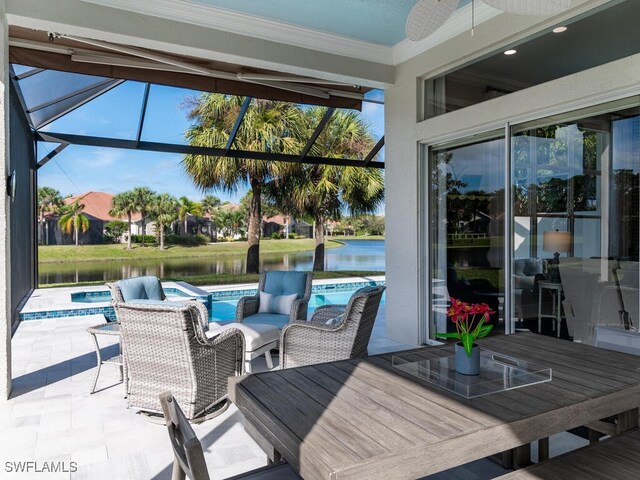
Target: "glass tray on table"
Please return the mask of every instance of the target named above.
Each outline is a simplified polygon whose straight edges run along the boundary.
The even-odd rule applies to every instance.
[[[418,354],[400,354],[392,356],[392,364],[395,368],[466,398],[471,398],[483,396],[545,382],[552,381],[552,369],[547,367],[488,350],[480,350],[480,375],[466,375],[455,372],[455,356],[452,354],[448,356],[429,359],[420,359]]]

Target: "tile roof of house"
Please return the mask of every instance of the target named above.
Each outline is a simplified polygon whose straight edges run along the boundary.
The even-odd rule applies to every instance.
[[[222,205],[219,207],[220,209],[234,211],[239,209],[242,207],[238,204],[232,203],[228,203],[223,205]]]
[[[111,216],[109,213],[112,207],[113,194],[105,192],[95,192],[91,191],[82,194],[65,198],[64,201],[67,205],[74,203],[76,200],[80,203],[85,205],[83,212],[96,218],[106,221],[120,220],[127,221],[126,217],[122,218]],[[131,220],[135,221],[140,220],[141,217],[139,213],[134,213]]]
[[[263,217],[263,221],[267,223],[275,223],[279,225],[284,225],[291,222],[291,221],[286,219],[289,218],[283,215],[279,214],[271,217],[267,217],[265,216]]]

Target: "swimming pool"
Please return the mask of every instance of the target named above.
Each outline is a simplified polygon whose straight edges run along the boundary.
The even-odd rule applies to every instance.
[[[84,316],[101,314],[109,321],[115,321],[115,312],[109,303],[111,299],[109,290],[102,290],[90,291],[71,292],[71,302],[57,302],[57,309],[41,302],[38,308],[23,308],[19,315],[21,321]],[[238,300],[244,295],[256,295],[257,289],[238,289],[219,290],[208,292],[199,288],[183,284],[180,289],[165,284],[164,289],[169,300],[179,300],[186,297],[196,298],[206,304],[210,314],[210,321],[232,321],[235,317],[235,311]],[[309,308],[311,314],[314,309],[321,305],[332,304],[346,304],[353,292],[360,288],[371,285],[385,285],[384,276],[379,280],[344,281],[337,283],[322,283],[313,285]],[[382,304],[386,301],[383,295]],[[52,293],[56,289],[49,289]]]
[[[84,291],[71,293],[71,301],[79,303],[92,303],[111,302],[111,296],[110,291],[102,291]],[[179,289],[170,287],[163,288],[168,300],[179,300],[179,297],[192,297],[192,295]]]
[[[359,283],[355,287],[353,283],[331,285],[332,288],[327,289],[328,285],[323,290],[312,293],[309,303],[309,319],[314,309],[323,305],[342,304],[346,304],[353,293],[362,286],[376,284],[384,284],[384,282],[372,282],[363,285]],[[216,298],[212,298],[209,310],[210,316],[210,321],[227,321],[235,319],[236,306],[238,301],[242,295],[238,295],[227,298],[223,297]],[[383,293],[381,305],[385,303],[385,297]],[[249,295],[255,294],[255,291],[245,293]]]

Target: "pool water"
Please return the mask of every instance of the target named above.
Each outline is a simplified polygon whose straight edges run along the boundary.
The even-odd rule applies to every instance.
[[[186,297],[196,298],[205,303],[210,313],[209,321],[217,321],[228,322],[234,320],[237,302],[243,295],[256,295],[257,289],[222,290],[209,293],[205,296],[194,296],[177,288],[167,286],[164,290],[169,300],[179,300]],[[310,299],[308,317],[309,318],[317,307],[324,305],[341,304],[346,304],[354,292],[364,286],[375,284],[384,284],[383,282],[363,281],[345,283],[313,285]],[[21,319],[55,318],[65,316],[73,316],[95,314],[102,314],[110,321],[115,320],[115,313],[112,306],[87,306],[79,310],[75,309],[28,313],[20,313]],[[110,302],[111,298],[109,290],[87,291],[75,292],[71,294],[72,302],[81,304],[102,303]],[[384,294],[380,304],[385,302]]]
[[[104,291],[81,292],[77,292],[71,293],[71,301],[79,303],[92,303],[111,302],[111,296],[110,291]],[[191,295],[176,288],[167,287],[169,288],[164,288],[164,292],[169,300],[173,299],[177,300],[181,297],[188,297]]]
[[[358,288],[354,289],[334,292],[324,292],[312,294],[309,303],[309,318],[317,307],[324,305],[347,304],[353,292]],[[210,321],[227,321],[235,319],[236,306],[238,301],[241,297],[236,297],[223,299],[225,300],[212,299],[210,310]],[[385,295],[382,296],[381,305],[385,303]]]

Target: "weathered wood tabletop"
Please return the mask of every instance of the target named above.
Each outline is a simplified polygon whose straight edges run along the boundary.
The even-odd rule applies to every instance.
[[[535,334],[524,333],[483,339],[481,347],[552,368],[553,381],[471,399],[467,399],[400,372],[391,365],[392,354],[262,373],[230,379],[229,396],[253,426],[306,480],[325,479],[415,479],[522,445],[609,416],[635,409],[640,405],[640,358]],[[453,346],[448,345],[412,350],[414,354],[426,358],[451,355]],[[630,415],[632,425],[619,425],[623,430],[637,425],[637,416]]]

